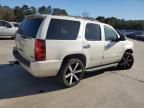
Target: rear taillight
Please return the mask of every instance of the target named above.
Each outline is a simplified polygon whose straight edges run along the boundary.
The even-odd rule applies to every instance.
[[[44,61],[46,58],[46,45],[45,40],[36,39],[35,42],[35,60],[38,61]]]

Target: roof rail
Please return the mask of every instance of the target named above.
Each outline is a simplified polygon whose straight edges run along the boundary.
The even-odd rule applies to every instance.
[[[87,17],[77,16],[69,16],[72,17],[79,18],[87,20],[96,21],[98,22],[99,21],[91,17]]]
[[[91,17],[86,17],[78,16],[66,15],[53,15],[55,16],[63,16],[76,18],[87,20],[99,22],[99,21]],[[34,17],[36,15],[27,15],[26,18],[29,17]],[[42,15],[51,15],[53,14],[36,14],[41,16]]]

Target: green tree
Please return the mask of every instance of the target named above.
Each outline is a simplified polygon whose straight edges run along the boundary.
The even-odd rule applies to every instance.
[[[48,14],[48,10],[47,10],[46,6],[43,6],[38,8],[38,12],[41,14]]]
[[[48,14],[52,14],[53,9],[51,8],[53,7],[49,6],[47,8],[47,12]]]
[[[32,6],[30,7],[27,5],[23,5],[22,7],[16,6],[14,9],[15,21],[22,21],[26,15],[30,15],[35,14],[37,13],[37,9],[36,8]]]
[[[100,16],[95,19],[99,21],[99,22],[103,22],[104,23],[106,19],[105,18],[104,16]]]
[[[32,7],[29,8],[30,12],[30,14],[36,14],[37,13],[37,9],[36,8],[32,6]]]
[[[117,22],[118,19],[114,17],[109,17],[111,18],[107,18],[105,21],[105,23],[106,23],[114,27],[118,26],[117,25],[116,26]]]
[[[13,9],[7,6],[0,6],[0,20],[5,20],[12,21],[14,18],[14,14]]]
[[[23,18],[21,11],[21,8],[19,6],[15,6],[14,10],[15,20],[16,21],[21,21]]]
[[[31,13],[32,15],[31,10],[28,5],[23,5],[21,9],[22,16],[23,18],[27,15],[31,15]]]

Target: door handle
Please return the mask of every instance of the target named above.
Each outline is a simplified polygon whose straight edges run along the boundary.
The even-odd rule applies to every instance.
[[[84,45],[83,48],[87,49],[92,47],[91,46],[90,44],[86,44],[88,45]]]

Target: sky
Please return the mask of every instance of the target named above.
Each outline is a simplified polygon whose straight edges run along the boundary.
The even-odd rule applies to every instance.
[[[0,5],[4,6],[4,5],[12,7],[12,8],[16,6],[16,5],[21,6],[25,4],[32,6],[39,7],[43,5],[48,6],[50,5],[51,6],[54,8],[59,8],[66,9],[69,14],[71,15],[78,16],[82,15],[82,13],[87,12],[92,17],[102,16],[107,17],[111,17],[113,16],[121,19],[132,20],[144,20],[144,0],[0,0]]]

